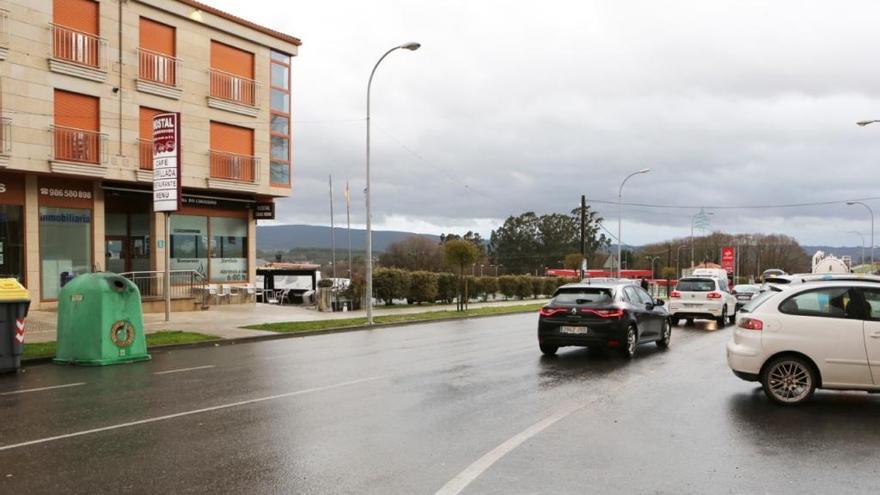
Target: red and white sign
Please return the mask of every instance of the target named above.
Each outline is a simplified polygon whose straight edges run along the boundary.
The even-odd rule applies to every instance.
[[[722,247],[721,254],[721,264],[722,268],[726,270],[729,274],[733,274],[735,267],[735,251],[734,247],[728,247]]]
[[[16,330],[15,339],[19,344],[23,344],[24,340],[25,324],[25,319],[16,319]]]
[[[154,175],[153,184],[154,212],[176,211],[180,208],[181,192],[180,119],[180,113],[167,113],[156,115],[153,119],[153,163]]]

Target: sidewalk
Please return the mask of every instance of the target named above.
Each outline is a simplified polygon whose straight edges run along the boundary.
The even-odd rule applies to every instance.
[[[266,304],[233,305],[211,306],[210,310],[172,313],[170,322],[164,322],[164,313],[150,313],[144,315],[146,333],[153,333],[163,330],[191,331],[227,339],[276,334],[273,332],[244,329],[239,327],[265,323],[326,320],[365,317],[365,310],[344,312],[318,312],[313,307],[293,306],[282,306]],[[25,341],[31,343],[52,341],[56,340],[57,313],[53,311],[31,311],[27,317]],[[418,306],[374,307],[374,316],[454,310],[454,305]],[[528,299],[480,303],[470,303],[469,308],[512,306],[545,303],[547,299]]]

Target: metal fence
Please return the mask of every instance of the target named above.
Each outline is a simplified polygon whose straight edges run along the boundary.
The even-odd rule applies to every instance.
[[[193,298],[204,307],[208,305],[208,285],[205,277],[198,272],[191,270],[171,270],[170,275],[170,294],[172,299]],[[118,274],[130,280],[139,288],[142,299],[164,299],[165,271],[140,271],[122,273]]]

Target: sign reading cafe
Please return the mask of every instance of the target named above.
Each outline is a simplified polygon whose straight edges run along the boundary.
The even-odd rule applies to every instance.
[[[153,145],[154,149],[153,160],[154,178],[153,182],[154,212],[170,212],[179,210],[181,196],[180,137],[180,113],[166,113],[157,115],[153,118]]]

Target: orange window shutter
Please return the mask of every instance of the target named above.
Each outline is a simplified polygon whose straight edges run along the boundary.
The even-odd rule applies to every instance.
[[[222,152],[248,156],[253,156],[253,130],[251,129],[215,122],[211,122],[211,128],[210,137],[212,150]]]
[[[98,98],[86,95],[59,90],[55,90],[54,95],[54,111],[55,115],[54,119],[55,125],[60,126],[92,131],[99,131],[100,124],[99,119],[99,112],[100,104]]]
[[[211,46],[211,67],[215,69],[248,79],[254,79],[254,54],[216,41],[212,41]]]
[[[147,140],[152,140],[153,124],[153,119],[155,116],[166,112],[146,107],[140,107],[140,127],[139,138]]]
[[[99,5],[97,1],[91,0],[53,0],[53,23],[96,36],[100,34],[99,27]]]
[[[140,48],[172,57],[176,57],[175,28],[146,18],[141,17],[139,25]]]

